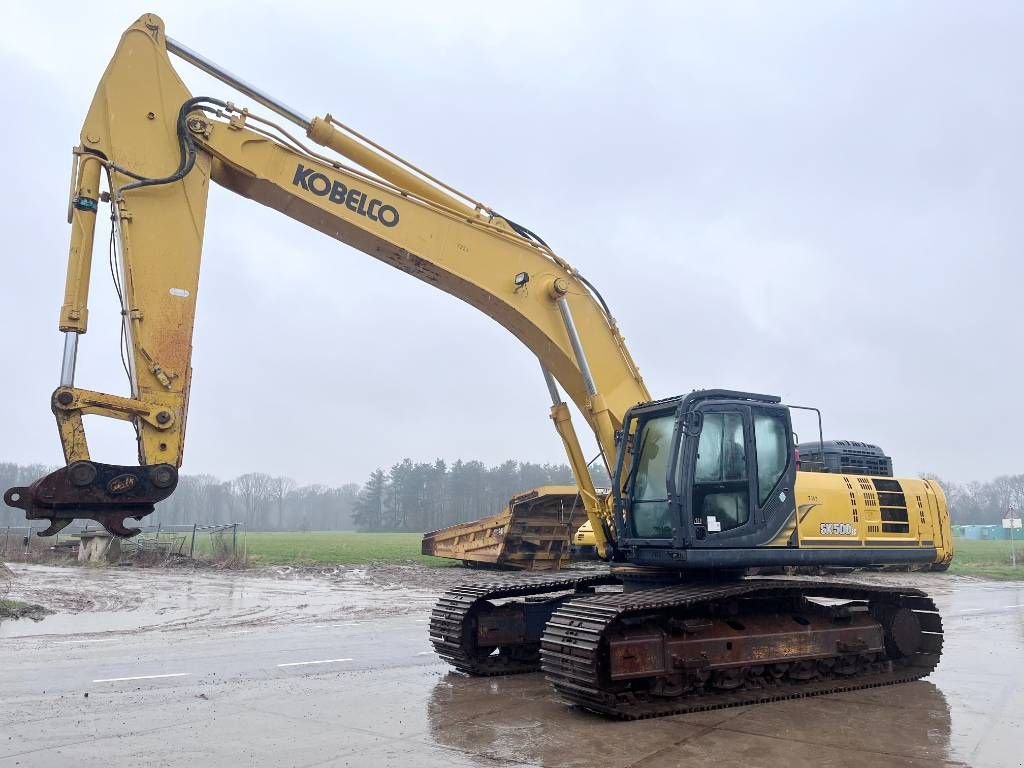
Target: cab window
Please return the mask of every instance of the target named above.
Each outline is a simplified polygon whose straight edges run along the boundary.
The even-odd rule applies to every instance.
[[[672,526],[669,511],[667,484],[668,465],[675,420],[674,413],[645,421],[637,436],[631,511],[635,534],[642,538],[671,538]]]
[[[789,452],[786,421],[780,414],[762,413],[754,413],[754,433],[756,449],[759,504],[763,506],[780,480],[786,468]]]
[[[708,412],[704,416],[698,446],[694,476],[692,509],[695,517],[701,519],[709,533],[723,532],[743,525],[749,521],[749,497],[745,439],[742,413]]]

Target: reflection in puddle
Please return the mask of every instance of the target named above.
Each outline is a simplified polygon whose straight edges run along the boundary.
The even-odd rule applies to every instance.
[[[933,683],[923,681],[887,688],[660,719],[626,722],[611,720],[559,703],[540,674],[493,678],[469,678],[450,672],[436,684],[426,705],[430,734],[438,745],[492,758],[548,766],[572,765],[627,764],[659,750],[692,757],[691,749],[720,749],[723,740],[731,750],[755,749],[767,739],[785,739],[800,749],[825,749],[832,765],[862,766],[865,753],[941,762],[949,759],[951,719],[945,696]]]

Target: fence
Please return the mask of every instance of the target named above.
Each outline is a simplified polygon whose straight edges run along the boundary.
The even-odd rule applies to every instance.
[[[200,559],[218,562],[245,562],[247,554],[245,528],[242,523],[196,524],[190,525],[170,525],[142,526],[139,534],[129,539],[119,540],[122,560],[142,561],[195,560]],[[23,526],[6,526],[0,530],[0,559],[28,561],[77,551],[78,542],[83,534],[103,532],[101,527],[93,525],[69,527],[52,537],[41,538],[36,535],[44,527],[34,528],[30,523]],[[108,546],[115,540],[109,539]]]

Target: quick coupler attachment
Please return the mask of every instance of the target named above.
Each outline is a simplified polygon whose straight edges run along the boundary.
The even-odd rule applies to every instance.
[[[39,536],[52,536],[77,519],[89,519],[97,522],[113,535],[124,538],[138,534],[141,529],[125,527],[125,519],[131,518],[137,521],[153,512],[156,503],[168,497],[175,489],[178,479],[177,468],[168,464],[133,466],[106,464],[90,461],[77,461],[37,480],[28,487],[12,487],[5,492],[4,500],[7,505],[25,510],[27,520],[48,520],[50,527],[40,532]]]

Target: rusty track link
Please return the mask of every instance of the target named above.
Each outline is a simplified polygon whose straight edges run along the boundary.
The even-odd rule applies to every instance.
[[[686,713],[895,684],[926,677],[937,665],[942,649],[942,623],[933,601],[919,590],[856,584],[761,580],[753,579],[730,584],[678,586],[627,593],[601,594],[567,600],[555,612],[545,628],[541,646],[542,669],[558,694],[565,700],[591,710],[623,719],[636,719]],[[768,683],[758,680],[755,686],[727,692],[691,693],[672,698],[646,697],[611,689],[605,670],[606,633],[620,618],[630,615],[700,607],[708,602],[743,597],[777,597],[795,594],[860,601],[882,600],[912,610],[922,625],[923,640],[921,649],[909,658],[885,661],[866,672],[846,678],[832,677],[804,682],[777,681]]]
[[[540,669],[539,644],[501,650],[493,654],[490,649],[478,648],[476,640],[476,612],[490,600],[572,591],[594,586],[618,583],[618,579],[607,573],[596,574],[565,576],[513,576],[480,584],[462,585],[448,591],[439,599],[431,613],[429,634],[436,653],[462,672],[476,676],[492,676],[534,672]]]

